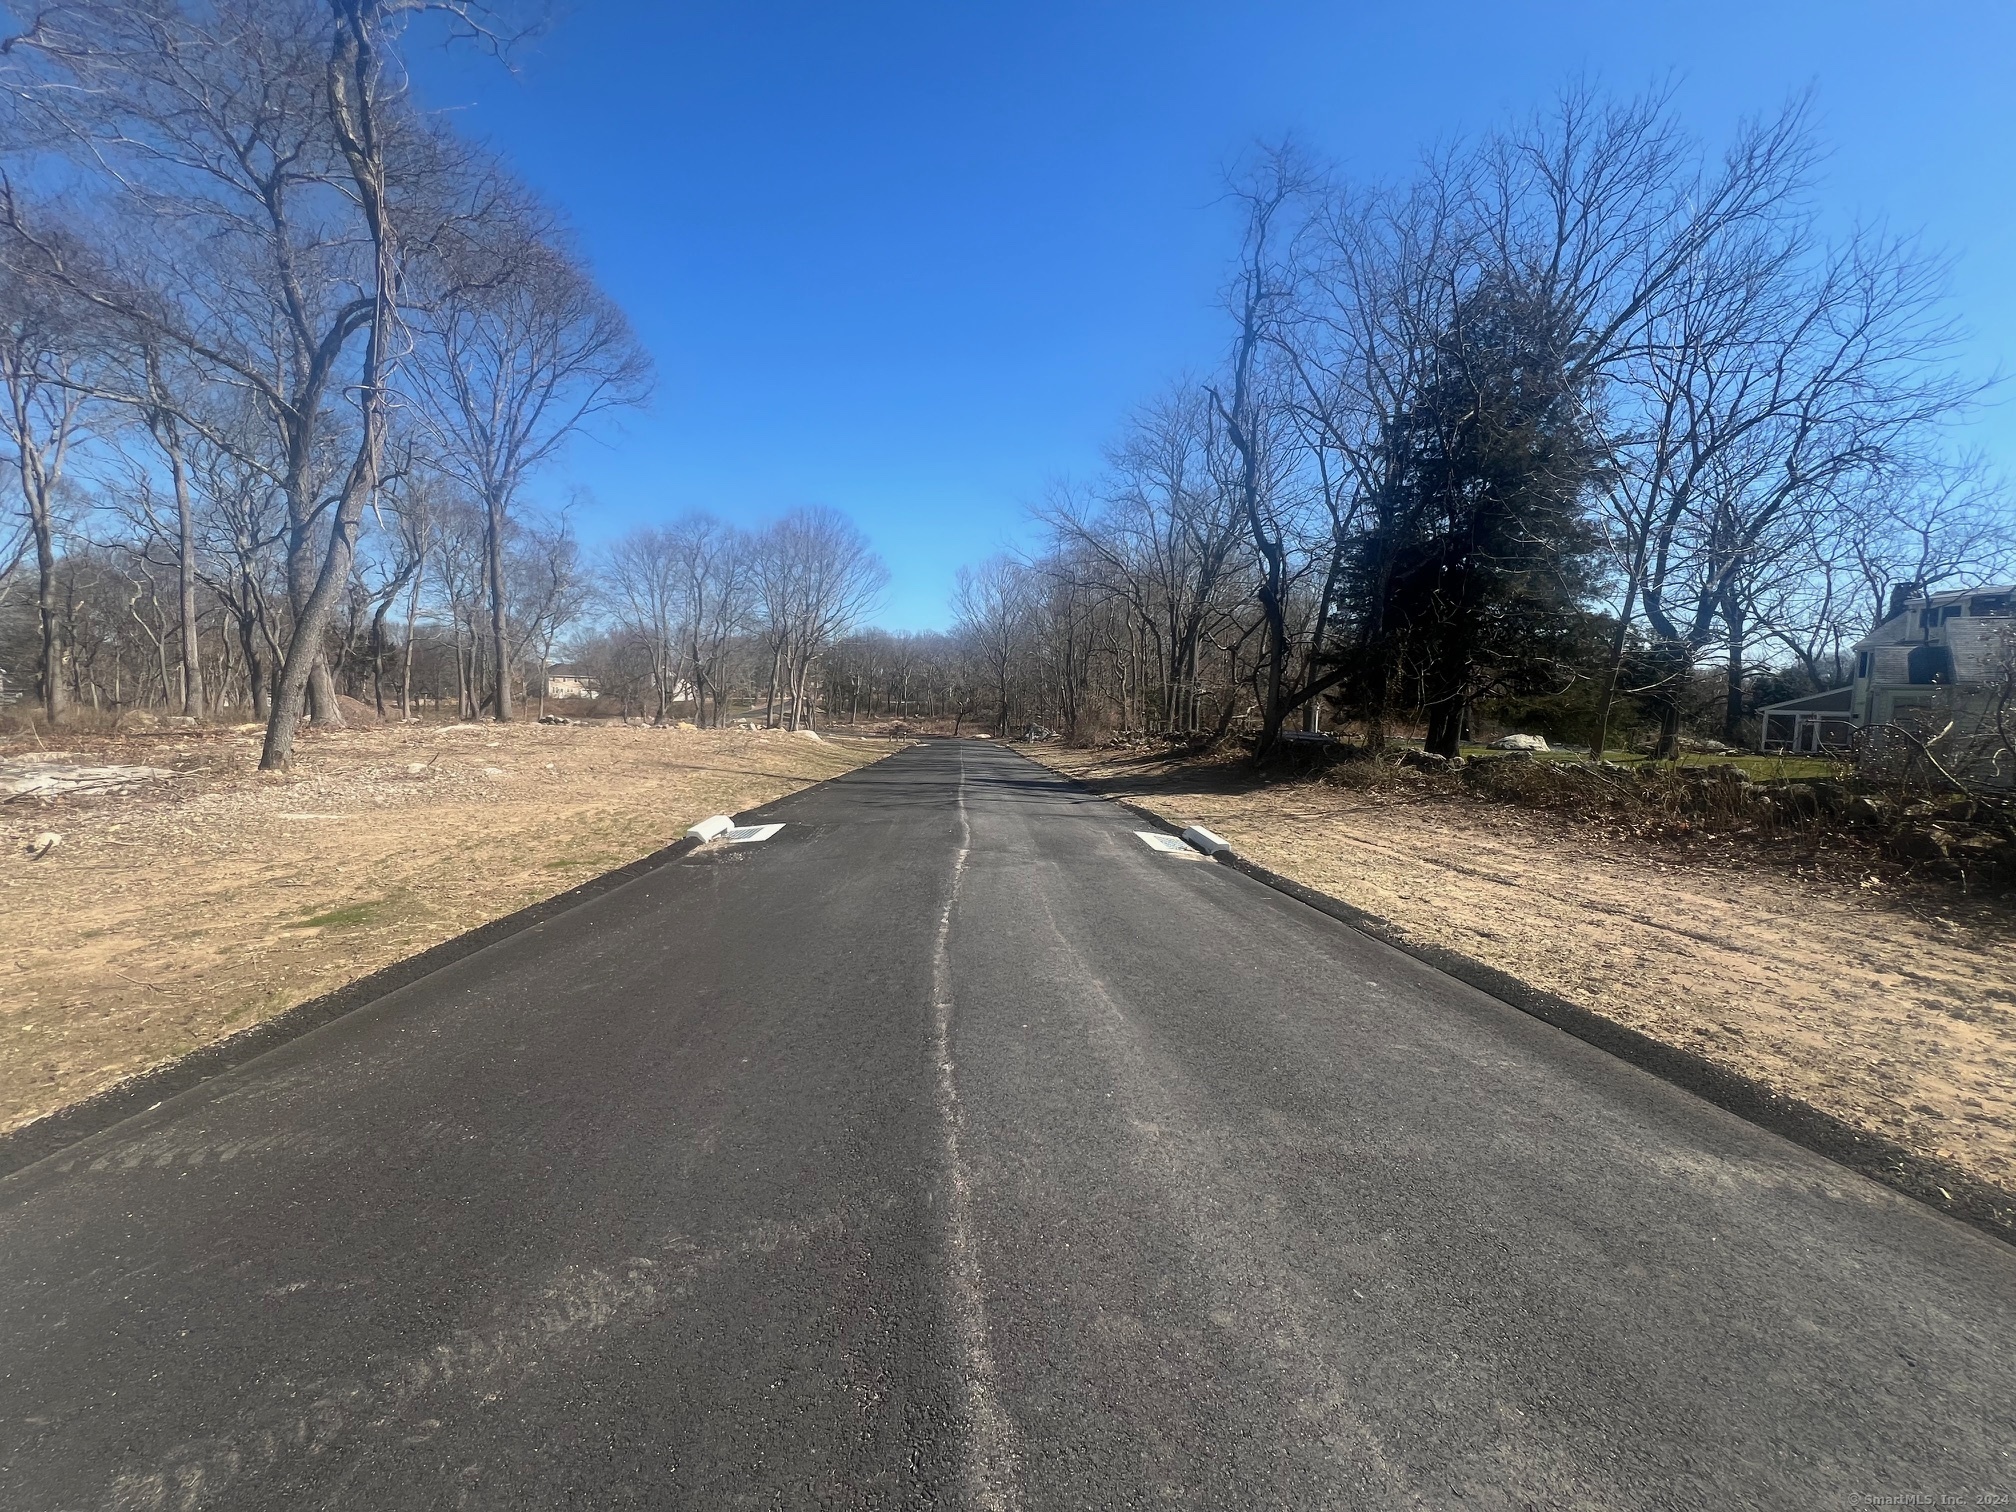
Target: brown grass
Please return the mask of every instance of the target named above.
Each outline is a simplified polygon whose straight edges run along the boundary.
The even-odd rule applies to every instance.
[[[1387,920],[1405,939],[1455,950],[1665,1042],[1710,1058],[1912,1150],[1946,1160],[2007,1191],[2016,1191],[2016,937],[2007,900],[1967,899],[1945,889],[1912,892],[1890,874],[1817,867],[1753,839],[1705,836],[1684,845],[1630,836],[1602,823],[1464,796],[1460,784],[1425,781],[1387,767],[1376,781],[1353,773],[1354,787],[1312,779],[1265,782],[1237,761],[1041,748],[1029,752],[1057,768],[1173,821],[1205,823],[1258,863]]]
[[[206,730],[130,736],[64,733],[60,744],[81,763],[170,767],[177,776],[118,796],[21,797],[0,807],[0,1130],[14,1127],[408,955],[668,845],[704,815],[745,810],[886,754],[889,743],[817,742],[780,733],[521,724],[381,727],[323,733],[304,738],[294,771],[280,778],[256,773],[256,731]],[[43,831],[61,834],[61,844],[32,860],[28,843]],[[0,745],[0,757],[39,756],[35,743]]]

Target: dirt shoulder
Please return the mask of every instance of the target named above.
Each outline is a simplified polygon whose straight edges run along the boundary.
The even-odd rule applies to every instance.
[[[554,895],[670,844],[698,817],[746,810],[886,755],[894,745],[754,732],[521,724],[375,727],[308,736],[285,777],[257,774],[258,732],[246,729],[66,737],[62,752],[12,742],[1,749],[0,822],[0,1132],[4,1132],[486,922]],[[80,766],[98,769],[82,788],[64,783]],[[35,841],[52,833],[61,841],[35,857]]]
[[[1032,746],[1028,755],[1174,822],[1206,824],[1258,864],[1385,920],[1407,942],[1453,950],[1653,1038],[1700,1055],[1917,1153],[1948,1162],[2007,1192],[2016,1192],[2016,932],[2006,906],[1902,895],[1872,876],[1868,886],[1803,872],[1737,841],[1682,850],[1632,843],[1595,826],[1439,791],[1355,791],[1311,779],[1263,783],[1238,763]]]

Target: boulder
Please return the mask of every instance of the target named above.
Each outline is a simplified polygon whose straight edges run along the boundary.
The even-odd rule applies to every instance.
[[[1544,737],[1527,734],[1510,734],[1491,742],[1490,748],[1504,751],[1527,752],[1548,751],[1550,747]]]
[[[1952,839],[1943,828],[1933,823],[1901,828],[1890,838],[1890,848],[1898,856],[1907,860],[1929,861],[1946,859]]]
[[[1879,799],[1864,795],[1857,795],[1849,800],[1846,806],[1846,817],[1851,823],[1859,825],[1874,825],[1884,823],[1890,816],[1890,806]]]
[[[1448,769],[1450,764],[1449,759],[1437,753],[1408,748],[1402,752],[1399,758],[1401,766],[1417,768],[1428,771],[1443,771]]]

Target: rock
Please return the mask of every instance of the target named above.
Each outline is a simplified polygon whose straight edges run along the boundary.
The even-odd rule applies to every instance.
[[[500,778],[505,775],[504,770],[493,766],[488,766],[482,769],[482,775],[487,778]]]
[[[1025,727],[1022,738],[1026,742],[1031,743],[1056,740],[1057,736],[1055,731],[1044,725],[1031,723]]]
[[[569,725],[574,723],[573,719],[555,714],[541,715],[537,723],[544,725]]]
[[[1845,815],[1849,822],[1859,825],[1871,825],[1883,823],[1889,816],[1889,806],[1877,799],[1858,794],[1846,803]]]
[[[118,733],[151,730],[159,727],[160,721],[156,716],[144,710],[133,709],[120,714],[114,722],[113,729]]]
[[[1402,751],[1399,761],[1402,766],[1417,768],[1428,771],[1446,771],[1450,764],[1449,759],[1437,753],[1418,750],[1410,748]]]
[[[1900,829],[1890,840],[1890,847],[1895,854],[1907,860],[1942,860],[1947,857],[1950,845],[1950,836],[1939,825],[1928,824]]]
[[[1812,785],[1798,782],[1777,784],[1776,792],[1781,804],[1790,811],[1802,817],[1815,817],[1823,811]]]
[[[179,728],[195,728],[199,721],[193,716],[184,714],[164,716],[160,722],[164,727]]]
[[[62,843],[62,837],[59,833],[45,831],[38,834],[31,839],[28,845],[28,849],[31,856],[39,859],[55,849]]]
[[[1496,750],[1519,752],[1527,752],[1546,751],[1550,749],[1548,742],[1541,736],[1525,734],[1510,734],[1492,742],[1490,748]]]

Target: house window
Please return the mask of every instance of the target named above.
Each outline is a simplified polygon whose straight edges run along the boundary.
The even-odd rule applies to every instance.
[[[2011,617],[2013,595],[2005,593],[1976,595],[1970,602],[1969,613],[1976,617]]]
[[[1919,685],[1949,684],[1954,681],[1952,656],[1949,649],[1942,645],[1923,644],[1911,648],[1908,660],[1908,682]]]
[[[1857,679],[1866,679],[1871,675],[1873,668],[1874,654],[1870,651],[1862,651],[1857,654],[1856,671],[1855,675]]]

